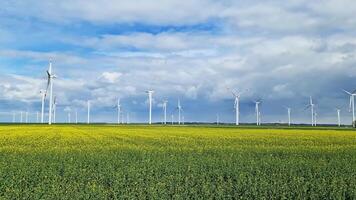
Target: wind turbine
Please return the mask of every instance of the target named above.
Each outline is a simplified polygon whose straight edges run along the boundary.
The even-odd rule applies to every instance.
[[[289,107],[283,106],[287,109],[288,117],[288,126],[292,125],[291,124],[291,108]]]
[[[163,103],[163,108],[164,120],[164,124],[167,124],[167,105],[168,101],[166,100],[164,100]]]
[[[55,95],[53,105],[53,123],[56,123],[56,113],[57,99]]]
[[[114,107],[117,108],[117,124],[120,124],[120,119],[121,111],[121,107],[120,98],[118,98],[117,104],[118,105]]]
[[[336,108],[337,114],[337,119],[339,128],[341,125],[340,112],[340,108]]]
[[[183,111],[180,101],[180,99],[178,99],[177,107],[178,113],[178,123],[180,126],[181,122],[181,112]]]
[[[46,91],[42,90],[40,90],[41,98],[41,123],[44,123],[44,107],[46,95]]]
[[[234,92],[234,91],[229,89],[229,88],[226,89],[230,90],[235,99],[234,103],[235,113],[235,125],[239,125],[240,107],[240,100],[241,94],[244,92]]]
[[[219,125],[219,114],[216,114],[216,125]]]
[[[68,123],[71,123],[71,111],[69,109],[68,114]]]
[[[149,90],[145,92],[148,93],[149,107],[149,124],[152,124],[152,96],[154,92],[153,90]]]
[[[255,105],[256,119],[256,125],[260,125],[261,115],[259,107],[261,103],[261,100],[258,100],[254,101]]]
[[[312,115],[311,121],[312,121],[311,125],[313,126],[315,125],[316,127],[315,120],[315,103],[314,105],[313,100],[311,96],[310,95],[309,103],[305,109],[306,109],[310,107],[311,109],[311,117]]]
[[[12,120],[14,124],[16,120],[16,116],[15,112],[12,113],[13,117],[13,120]]]
[[[350,98],[349,111],[352,112],[352,124],[354,128],[355,126],[355,102],[356,90],[352,92],[352,93],[345,90],[342,90],[349,95],[350,95]]]
[[[50,97],[49,104],[49,119],[48,124],[51,125],[52,123],[52,114],[53,98],[53,79],[57,77],[52,73],[52,61],[50,60],[49,64],[49,68],[47,72],[47,77],[48,79],[47,84],[46,95],[48,91],[49,88]]]
[[[23,123],[23,112],[21,110],[20,115],[20,123]]]
[[[87,124],[90,124],[90,105],[91,107],[90,102],[88,99],[87,104]]]
[[[26,111],[25,114],[25,123],[28,123],[28,111]]]

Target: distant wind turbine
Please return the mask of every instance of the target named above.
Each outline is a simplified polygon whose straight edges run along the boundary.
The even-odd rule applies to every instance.
[[[164,124],[167,124],[167,105],[168,101],[166,100],[164,100],[163,103],[163,110],[164,120]]]
[[[53,79],[57,77],[52,73],[52,61],[50,61],[49,64],[49,68],[47,72],[47,84],[46,95],[48,91],[49,88],[50,101],[49,99],[49,119],[48,124],[51,125],[52,123],[52,114],[53,98]]]
[[[311,108],[311,117],[312,115],[311,122],[312,122],[311,124],[312,126],[316,126],[315,121],[315,104],[313,102],[312,96],[311,98],[310,96],[309,103],[305,109]]]
[[[56,123],[56,113],[57,99],[55,95],[53,105],[53,123]]]
[[[68,123],[71,123],[71,111],[68,111]]]
[[[260,108],[261,100],[257,100],[253,102],[255,103],[256,120],[256,125],[257,125],[259,126],[261,122],[259,121],[261,121],[261,117]]]
[[[226,89],[230,90],[235,99],[234,101],[235,115],[235,125],[239,125],[240,111],[240,100],[241,94],[244,92],[237,92],[232,90],[228,88]]]
[[[350,96],[350,98],[349,111],[352,112],[352,125],[355,127],[356,126],[355,121],[355,102],[356,90],[352,92],[352,93],[345,90],[342,90]]]
[[[181,111],[183,110],[180,102],[180,99],[178,99],[177,109],[178,111],[178,123],[180,126],[181,122]]]
[[[78,124],[78,112],[76,108],[75,111],[75,123]]]
[[[341,125],[340,112],[341,111],[340,108],[336,108],[337,114],[337,121],[339,128]]]
[[[23,123],[23,112],[21,110],[20,115],[20,123]]]
[[[41,123],[44,123],[44,111],[45,101],[46,95],[46,91],[42,90],[40,90],[41,98]]]
[[[145,92],[148,94],[149,106],[149,124],[152,124],[152,97],[154,92],[153,90],[149,90]]]
[[[12,122],[15,123],[16,121],[16,113],[14,111],[12,114],[13,117]]]
[[[114,108],[117,108],[117,124],[120,124],[120,119],[121,111],[121,107],[120,98],[118,98],[116,107]]]
[[[289,107],[283,106],[287,109],[288,119],[288,126],[292,125],[291,124],[291,108]]]

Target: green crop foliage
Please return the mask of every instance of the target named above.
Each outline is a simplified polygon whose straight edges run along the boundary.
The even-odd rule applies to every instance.
[[[302,129],[266,129],[218,127],[109,126],[101,125],[84,126],[86,125],[70,126],[66,125],[48,126],[31,125],[27,126],[10,126],[0,126],[0,199],[204,199],[356,199],[356,132],[352,130]]]

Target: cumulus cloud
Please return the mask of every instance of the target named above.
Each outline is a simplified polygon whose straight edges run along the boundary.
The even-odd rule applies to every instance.
[[[132,112],[144,112],[147,97],[145,91],[152,88],[156,91],[154,97],[158,103],[161,99],[197,101],[196,107],[202,104],[218,104],[222,106],[226,116],[230,116],[231,96],[226,87],[242,90],[249,89],[249,93],[243,94],[243,102],[248,109],[250,100],[259,96],[271,102],[270,106],[279,109],[281,101],[287,101],[298,106],[310,95],[320,98],[320,108],[325,115],[332,114],[326,107],[343,104],[344,96],[339,92],[341,88],[353,89],[350,84],[356,75],[356,41],[353,36],[356,22],[353,17],[355,7],[350,0],[326,0],[318,1],[294,0],[286,2],[281,0],[254,1],[216,1],[204,0],[182,1],[172,0],[163,2],[151,1],[85,1],[81,0],[69,1],[7,1],[0,2],[0,22],[4,25],[0,32],[1,40],[0,56],[6,58],[0,69],[3,75],[0,79],[0,98],[5,101],[17,99],[28,102],[35,102],[40,98],[38,93],[45,85],[45,72],[49,58],[54,59],[54,70],[58,77],[55,81],[55,92],[62,107],[74,106],[84,108],[87,100],[91,100],[97,112],[102,108],[112,108],[118,97],[122,98]],[[209,116],[191,112],[197,119]],[[31,21],[35,28],[26,26],[27,20]]]

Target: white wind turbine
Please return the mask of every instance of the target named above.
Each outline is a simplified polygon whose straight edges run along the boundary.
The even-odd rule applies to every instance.
[[[162,105],[163,109],[164,119],[164,124],[167,124],[167,105],[168,101],[166,100],[163,101],[163,107]]]
[[[52,69],[52,61],[50,61],[49,64],[49,68],[47,72],[47,84],[46,95],[48,91],[49,88],[50,101],[49,99],[49,119],[48,124],[51,125],[52,123],[52,114],[53,98],[53,79],[57,77],[53,74]]]
[[[152,97],[154,92],[153,90],[149,90],[145,92],[148,94],[149,106],[149,124],[152,124]]]
[[[71,123],[71,110],[69,110],[68,113],[68,123]]]
[[[310,95],[309,103],[305,109],[308,109],[310,106],[311,110],[311,114],[312,118],[311,119],[312,123],[311,124],[312,126],[316,126],[315,119],[315,103],[314,105],[313,100],[311,96]]]
[[[356,90],[352,92],[352,93],[345,90],[342,90],[350,96],[350,98],[349,111],[352,112],[352,124],[355,128],[356,123],[355,125],[355,102]]]
[[[177,107],[178,113],[178,124],[181,124],[181,111],[183,111],[179,98],[178,101]]]
[[[288,126],[292,125],[291,124],[291,108],[289,107],[283,106],[287,109],[288,119]]]
[[[340,112],[341,112],[340,108],[336,108],[337,114],[337,121],[339,128],[341,125]]]
[[[21,110],[20,115],[20,123],[23,123],[23,112]]]
[[[121,108],[120,98],[118,98],[117,105],[115,108],[117,108],[117,124],[120,124]]]
[[[45,90],[40,90],[41,98],[41,123],[44,123],[44,108],[45,104],[46,92]]]
[[[261,117],[260,108],[261,100],[257,100],[253,102],[255,103],[256,120],[256,125],[261,125]]]
[[[78,112],[76,108],[75,111],[75,123],[78,124]]]
[[[240,100],[241,94],[244,92],[234,92],[232,89],[231,91],[228,87],[227,90],[228,88],[230,90],[233,95],[235,99],[234,101],[235,115],[235,125],[239,125],[240,111]]]

